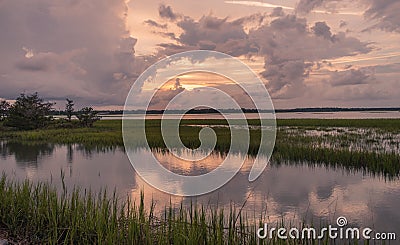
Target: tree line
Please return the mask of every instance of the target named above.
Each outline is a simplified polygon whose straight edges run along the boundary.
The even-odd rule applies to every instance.
[[[36,93],[28,94],[23,93],[11,104],[4,100],[0,100],[0,119],[3,123],[3,126],[10,127],[22,130],[29,130],[50,127],[56,128],[59,127],[69,128],[74,127],[92,127],[94,123],[100,119],[96,111],[91,107],[85,107],[75,112],[73,100],[67,98],[66,101],[65,110],[66,118],[56,119],[51,115],[54,110],[55,103],[47,102]],[[76,116],[76,120],[72,117]]]

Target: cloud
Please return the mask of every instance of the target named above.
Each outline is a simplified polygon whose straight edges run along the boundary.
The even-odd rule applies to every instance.
[[[167,107],[169,103],[175,96],[184,91],[182,88],[178,90],[158,90],[152,99],[149,105],[148,109],[151,110],[163,110]]]
[[[273,8],[278,8],[286,10],[295,14],[308,14],[309,12],[321,14],[326,14],[347,15],[362,15],[362,13],[356,12],[350,12],[336,11],[335,8],[339,1],[337,0],[300,0],[296,7],[291,7],[282,5],[278,5],[264,2],[256,1],[238,1],[224,1],[224,3],[240,5],[256,7]],[[316,10],[314,9],[320,6],[324,6],[325,10]],[[326,2],[332,4],[323,4]]]
[[[158,28],[165,29],[167,28],[167,24],[160,24],[153,20],[146,20],[144,23],[150,26]]]
[[[400,1],[396,0],[358,0],[358,3],[365,6],[364,16],[370,20],[375,20],[379,22],[364,30],[381,29],[386,31],[395,32],[400,32],[400,15],[398,14],[400,11]],[[322,6],[326,6],[327,4],[331,4],[330,8],[335,12],[336,5],[341,1],[333,0],[300,0],[296,7],[296,11],[303,14],[306,14],[313,11],[314,9]]]
[[[173,21],[174,21],[180,17],[180,15],[173,12],[172,8],[163,4],[162,3],[159,7],[159,13],[160,17]]]
[[[272,21],[269,25],[265,25],[257,29],[253,30],[249,33],[249,40],[254,41],[259,48],[258,54],[265,58],[264,69],[266,70],[260,74],[268,81],[268,86],[272,92],[274,98],[288,98],[299,97],[305,90],[306,86],[303,81],[309,76],[309,72],[313,69],[314,64],[326,59],[330,59],[362,53],[368,53],[372,50],[367,43],[364,43],[353,37],[349,37],[344,33],[340,32],[335,34],[331,33],[330,28],[325,22],[318,22],[310,29],[306,19],[292,15],[286,15]]]
[[[23,57],[18,60],[15,65],[16,68],[22,71],[33,72],[64,72],[69,74],[78,75],[85,75],[86,71],[72,61],[74,58],[79,56],[86,52],[83,50],[74,50],[62,53],[46,52],[35,53],[31,50],[26,50],[27,54]]]
[[[380,88],[370,87],[361,87],[353,86],[342,90],[344,89],[336,90],[331,90],[327,96],[327,99],[331,100],[340,101],[345,101],[353,103],[357,101],[363,101],[369,104],[371,100],[393,100],[393,95],[384,89]],[[363,104],[358,104],[358,106],[363,106]]]
[[[274,8],[272,13],[269,15],[272,17],[280,17],[284,15],[284,12],[282,7],[276,7],[278,8]]]
[[[227,21],[227,18],[221,19],[217,17],[211,16],[203,16],[198,22],[190,18],[186,18],[176,24],[185,31],[180,35],[178,39],[181,44],[193,46],[197,44],[202,41],[206,41],[211,42],[215,44],[219,44],[224,43],[230,40],[238,40],[246,38],[246,34],[243,29],[241,25],[237,24]]]
[[[264,66],[265,71],[260,74],[268,80],[268,87],[274,98],[285,99],[297,97],[301,96],[304,92],[305,88],[304,82],[304,78],[308,76],[308,70],[312,64],[310,63],[306,63],[302,60],[280,60],[277,58],[270,57],[266,62]]]
[[[375,80],[374,75],[370,73],[370,71],[355,69],[351,69],[349,70],[341,71],[337,71],[333,72],[330,76],[329,81],[332,86],[337,86],[354,85],[367,84]]]
[[[325,23],[327,22],[316,22],[313,28],[311,29],[313,30],[315,35],[323,37],[328,40],[333,40],[332,37],[331,28]]]
[[[372,49],[368,43],[364,43],[356,38],[347,36],[345,32],[333,33],[326,22],[316,22],[311,27],[305,18],[301,18],[291,14],[287,15],[278,9],[278,14],[269,22],[264,21],[265,15],[250,16],[235,20],[231,20],[227,18],[219,18],[211,15],[203,16],[198,20],[193,19],[185,15],[175,24],[183,30],[175,40],[179,43],[164,43],[159,46],[163,48],[160,53],[169,55],[178,52],[196,49],[214,50],[226,53],[236,57],[241,56],[256,56],[264,58],[264,70],[260,75],[266,79],[266,83],[274,98],[292,98],[301,96],[306,90],[305,80],[308,76],[314,65],[327,59],[332,59],[345,56],[370,53]],[[246,33],[244,23],[252,19],[262,20],[252,29]]]
[[[0,97],[15,98],[19,93],[24,91],[28,93],[37,91],[46,98],[63,99],[67,96],[83,103],[95,105],[110,104],[121,104],[130,86],[146,65],[145,59],[134,55],[135,38],[131,38],[125,24],[126,20],[127,6],[125,0],[105,1],[107,0],[91,1],[86,0],[78,1],[57,1],[45,0],[17,1],[5,0],[0,4],[0,36],[0,51],[2,55],[0,62],[0,84],[2,88],[0,92]]]
[[[374,19],[380,22],[375,25],[371,28],[377,28],[388,31],[393,32],[400,32],[400,1],[396,0],[384,0],[386,1],[378,0],[368,0],[370,5],[366,12],[365,11],[365,16],[370,19]]]
[[[163,87],[158,89],[157,90],[152,98],[149,105],[149,109],[152,110],[162,110],[166,109],[170,101],[176,96],[181,93],[185,91],[185,88],[182,87],[180,80],[180,78],[176,78],[174,82],[169,82],[163,86],[167,86],[172,84],[172,87],[168,89],[168,88]]]
[[[151,56],[136,56],[134,48],[137,41],[127,29],[126,25],[127,5],[125,0],[117,0],[113,1],[101,0],[94,2],[88,0],[74,1],[56,1],[46,0],[18,1],[5,0],[0,3],[0,32],[7,35],[0,35],[0,51],[2,55],[0,62],[0,97],[14,98],[21,92],[38,92],[48,98],[62,99],[66,96],[91,105],[121,105],[131,85],[142,71],[162,57],[184,51],[199,49],[214,50],[226,53],[236,57],[243,56],[263,61],[261,73],[274,98],[295,98],[308,91],[310,87],[307,83],[310,74],[321,68],[317,65],[327,60],[335,66],[338,58],[353,56],[355,60],[359,54],[368,54],[373,50],[370,44],[362,41],[348,33],[334,31],[328,23],[321,21],[315,23],[292,14],[286,14],[283,10],[290,12],[293,8],[282,6],[271,6],[273,12],[253,14],[235,19],[227,17],[218,17],[211,14],[196,18],[175,12],[172,7],[163,4],[154,6],[160,17],[156,21],[151,19],[144,21],[148,29],[170,40],[159,44],[157,53]],[[375,20],[379,23],[372,27],[392,31],[398,31],[398,1],[358,0],[366,6],[366,18]],[[358,70],[349,66],[346,71],[329,73],[330,82],[326,85],[341,89],[345,85],[356,84],[369,86],[374,76],[362,68]],[[337,2],[330,0],[301,0],[293,13],[305,12]]]
[[[50,63],[51,59],[51,57],[43,57],[43,54],[42,57],[36,57],[28,59],[23,59],[18,62],[17,61],[16,67],[22,70],[31,71],[47,71],[49,67],[52,63]]]
[[[324,1],[325,0],[300,0],[297,5],[296,7],[296,11],[297,11],[300,13],[308,13],[312,11],[314,9],[322,5]]]
[[[158,45],[164,49],[160,51],[159,55],[170,55],[179,52],[190,50],[195,50],[199,49],[206,50],[217,50],[235,56],[239,56],[248,53],[250,49],[254,48],[247,41],[247,35],[243,27],[243,23],[256,19],[254,18],[245,18],[233,21],[229,21],[228,18],[220,18],[209,15],[201,17],[198,21],[186,16],[176,23],[179,28],[182,29],[182,33],[177,37],[174,36],[171,38],[180,44],[163,43]]]

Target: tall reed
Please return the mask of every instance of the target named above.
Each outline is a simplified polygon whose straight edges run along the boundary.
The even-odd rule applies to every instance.
[[[105,191],[93,193],[89,190],[80,190],[78,187],[69,192],[63,183],[63,189],[59,192],[48,183],[33,183],[27,180],[23,182],[10,181],[4,174],[0,179],[0,228],[5,229],[9,235],[7,239],[30,244],[319,244],[328,244],[329,240],[280,240],[275,236],[271,239],[259,240],[256,234],[256,230],[261,227],[266,217],[261,215],[258,221],[232,206],[228,211],[221,208],[192,204],[186,208],[182,203],[178,206],[169,205],[165,207],[163,212],[156,214],[154,201],[146,210],[143,192],[139,200],[128,199],[122,202],[114,195],[110,195]],[[276,223],[276,227],[283,227],[285,222]]]

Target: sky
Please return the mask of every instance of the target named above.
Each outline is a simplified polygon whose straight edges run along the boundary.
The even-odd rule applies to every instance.
[[[183,51],[196,50],[210,50],[222,52],[237,58],[252,68],[262,81],[269,92],[275,108],[328,107],[400,107],[400,0],[273,0],[251,1],[229,0],[163,0],[132,1],[126,0],[0,0],[0,99],[14,100],[20,93],[37,93],[48,100],[57,102],[56,108],[63,109],[65,97],[73,99],[77,106],[93,106],[99,109],[121,109],[131,87],[142,72],[156,62],[166,57]],[[234,87],[233,81],[216,76],[193,73],[179,77],[179,84],[175,87],[176,77],[165,90],[166,98],[183,91],[189,93],[201,87],[223,88],[231,93],[234,98],[240,101],[240,94]],[[163,89],[159,89],[157,94],[162,94]]]

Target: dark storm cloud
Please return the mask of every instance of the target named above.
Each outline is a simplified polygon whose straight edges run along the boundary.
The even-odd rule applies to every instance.
[[[93,1],[86,0],[78,1],[57,1],[45,0],[15,1],[7,0],[0,3],[0,51],[2,55],[0,62],[0,97],[15,98],[20,92],[24,91],[28,93],[38,91],[43,97],[63,99],[67,96],[85,103],[96,105],[105,104],[121,104],[131,84],[145,66],[145,60],[134,56],[134,47],[137,40],[131,37],[125,26],[127,9],[125,0],[109,1],[105,0]]]

